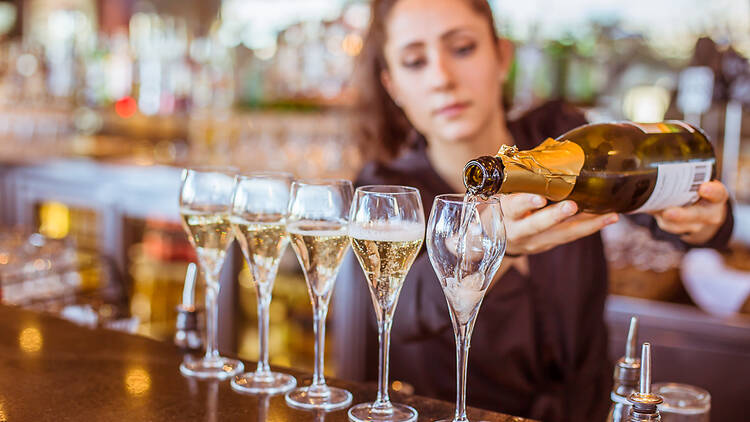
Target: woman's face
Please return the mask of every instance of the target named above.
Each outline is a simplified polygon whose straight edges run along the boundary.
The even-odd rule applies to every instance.
[[[416,129],[430,139],[452,142],[469,139],[482,131],[500,111],[501,86],[508,68],[509,58],[503,59],[486,19],[479,14],[467,3],[461,0],[399,0],[391,10],[385,27],[387,40],[383,49],[388,68],[381,76],[384,85],[396,103],[400,106]]]

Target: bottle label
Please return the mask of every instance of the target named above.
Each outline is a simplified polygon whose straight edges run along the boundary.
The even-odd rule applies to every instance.
[[[655,211],[670,207],[687,205],[694,202],[699,198],[698,191],[701,184],[710,180],[712,172],[712,161],[694,161],[696,162],[659,164],[658,167],[657,180],[653,192],[643,206],[632,213]]]

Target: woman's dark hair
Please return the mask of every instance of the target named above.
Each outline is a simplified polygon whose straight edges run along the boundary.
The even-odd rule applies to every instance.
[[[359,125],[366,155],[384,161],[394,158],[407,142],[410,134],[414,130],[403,112],[390,97],[381,82],[381,72],[388,67],[382,50],[386,41],[386,23],[391,10],[398,0],[373,0],[371,7],[371,21],[357,65],[355,79],[359,92],[357,107]],[[487,0],[461,0],[466,2],[480,15],[485,18],[495,41],[498,37],[492,12]]]

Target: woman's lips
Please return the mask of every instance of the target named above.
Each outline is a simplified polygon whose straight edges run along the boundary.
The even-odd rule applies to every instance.
[[[455,117],[462,113],[469,105],[469,102],[456,102],[440,108],[435,111],[434,114],[442,117],[449,118]]]

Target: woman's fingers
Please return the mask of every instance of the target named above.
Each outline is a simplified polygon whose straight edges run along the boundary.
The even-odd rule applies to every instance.
[[[543,196],[533,194],[521,193],[509,194],[501,197],[501,204],[504,215],[506,218],[515,219],[519,219],[531,212],[541,208],[545,206],[547,202]]]
[[[700,197],[712,203],[719,204],[723,203],[727,200],[729,196],[728,192],[725,187],[721,182],[714,180],[715,181],[704,182],[699,188],[698,195],[699,193]]]
[[[618,221],[619,216],[614,213],[601,215],[585,214],[578,215],[559,224],[546,231],[526,240],[525,245],[528,253],[534,253],[544,251],[561,244],[565,244],[590,235],[597,232],[607,225],[612,224]]]
[[[535,235],[547,230],[566,219],[574,215],[578,209],[574,201],[564,201],[556,204],[551,205],[530,214],[520,220],[516,220],[509,230],[511,238],[521,238]]]

